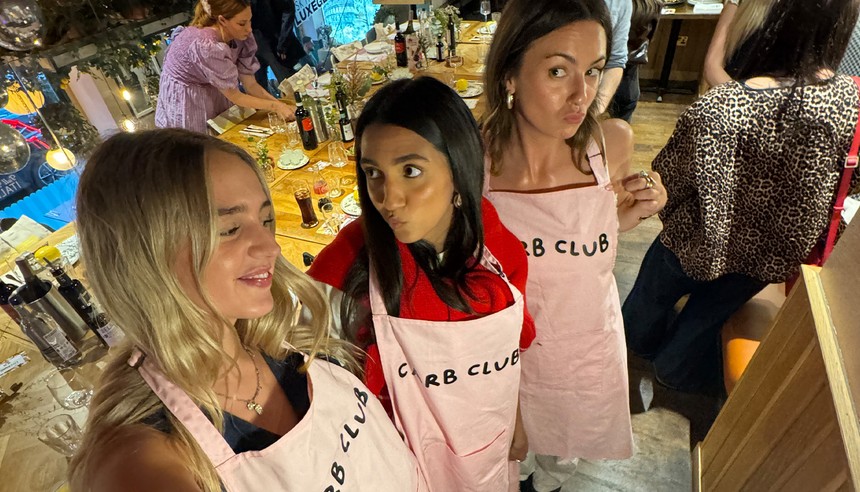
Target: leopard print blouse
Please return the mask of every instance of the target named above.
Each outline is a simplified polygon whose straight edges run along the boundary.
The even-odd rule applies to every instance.
[[[741,273],[766,282],[779,283],[796,272],[828,225],[837,183],[854,133],[858,115],[858,90],[850,77],[839,75],[824,83],[800,88],[753,89],[740,82],[730,82],[714,88],[688,108],[680,117],[673,135],[651,165],[661,175],[668,192],[668,203],[660,214],[664,227],[660,237],[662,243],[677,255],[686,273],[695,280],[712,280],[729,273]],[[855,194],[860,186],[860,173],[854,172],[851,188]]]

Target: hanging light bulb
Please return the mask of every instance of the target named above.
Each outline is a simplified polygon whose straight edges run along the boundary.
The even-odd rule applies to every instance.
[[[52,168],[63,171],[72,169],[76,163],[76,157],[70,150],[57,148],[51,150],[46,153],[46,161]]]
[[[132,133],[136,131],[137,127],[134,121],[130,119],[124,119],[121,124],[123,130],[127,132]]]
[[[124,88],[123,88],[121,92],[122,97],[125,101],[130,102],[132,98],[131,92]]]

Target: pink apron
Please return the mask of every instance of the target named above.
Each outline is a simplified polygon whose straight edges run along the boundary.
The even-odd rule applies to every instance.
[[[503,222],[525,246],[528,255],[529,273],[526,291],[529,311],[536,323],[536,339],[522,357],[521,410],[530,450],[537,454],[569,458],[600,459],[623,459],[631,456],[633,442],[629,409],[625,342],[619,297],[613,272],[617,248],[618,226],[615,192],[605,189],[611,179],[593,142],[589,150],[597,185],[542,193],[488,192],[487,196],[496,208]]]
[[[173,415],[185,426],[212,462],[227,491],[313,491],[326,492],[347,491],[390,492],[427,490],[413,457],[394,428],[378,400],[349,372],[331,363],[314,359],[308,371],[310,407],[306,414],[295,427],[273,444],[262,450],[235,454],[222,436],[185,392],[169,381],[147,357],[140,363],[138,352],[128,361],[131,366],[138,364],[140,374]]]
[[[516,300],[513,305],[495,313],[471,320],[439,322],[398,318],[388,315],[372,267],[369,291],[374,327],[384,374],[391,398],[396,425],[413,451],[431,492],[452,492],[469,491],[492,492],[519,489],[518,468],[508,457],[515,422],[520,374],[519,340],[523,322],[524,306],[522,294],[508,282],[498,262],[486,248],[480,264],[504,278]]]

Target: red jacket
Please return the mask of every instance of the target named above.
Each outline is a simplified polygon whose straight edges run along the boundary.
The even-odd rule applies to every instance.
[[[406,245],[398,242],[403,278],[403,291],[401,298],[399,318],[434,321],[462,321],[497,312],[513,304],[513,298],[503,279],[481,266],[466,275],[466,280],[475,298],[466,297],[476,315],[464,313],[448,306],[437,296],[427,276],[418,266]],[[527,281],[527,258],[522,244],[501,222],[495,209],[488,200],[482,198],[482,212],[485,245],[500,263],[510,282],[524,295]],[[355,262],[365,242],[360,222],[356,221],[343,228],[333,241],[320,252],[307,273],[316,280],[342,290],[349,270]],[[388,394],[379,360],[379,353],[375,343],[360,347],[367,351],[368,356],[365,362],[365,383],[380,399],[390,412]],[[528,349],[535,337],[534,321],[526,310],[520,338],[520,350]],[[369,339],[359,329],[359,339]]]

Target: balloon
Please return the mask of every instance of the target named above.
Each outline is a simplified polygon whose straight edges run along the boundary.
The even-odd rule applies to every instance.
[[[0,47],[16,51],[24,51],[42,46],[43,40],[42,32],[44,28],[44,23],[42,19],[42,11],[35,0],[3,0],[0,4]]]
[[[20,133],[8,125],[4,124],[0,124],[0,174],[10,174],[18,171],[26,165],[30,157],[30,148],[28,143]]]

